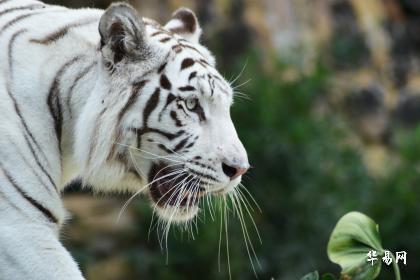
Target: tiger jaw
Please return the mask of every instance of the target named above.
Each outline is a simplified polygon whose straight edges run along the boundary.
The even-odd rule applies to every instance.
[[[179,171],[161,162],[153,165],[149,173],[149,195],[156,211],[161,218],[173,222],[182,222],[189,221],[197,215],[200,209],[199,206],[200,199],[206,195],[210,195],[210,192],[205,188],[205,184],[203,183],[201,178],[187,172],[182,167]],[[229,185],[211,193],[213,195],[224,195],[232,190],[234,186]]]

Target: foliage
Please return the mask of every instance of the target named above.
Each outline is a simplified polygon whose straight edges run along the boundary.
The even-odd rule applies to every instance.
[[[373,280],[377,278],[381,269],[381,257],[388,258],[387,262],[392,262],[396,280],[400,280],[401,278],[398,264],[393,254],[388,250],[382,248],[378,225],[370,218],[363,214],[358,212],[350,212],[341,218],[338,222],[331,235],[328,245],[328,255],[331,261],[340,265],[342,269],[340,275],[340,279],[367,280]],[[316,271],[302,277],[301,280],[319,280],[319,273]],[[324,274],[321,279],[324,280],[333,280],[336,278],[331,274]]]
[[[352,279],[374,279],[379,275],[381,268],[381,261],[377,261],[372,264],[367,261],[367,256],[370,251],[374,251],[378,253],[378,257],[382,256],[384,250],[382,247],[378,227],[376,223],[368,217],[358,212],[351,212],[342,217],[337,224],[331,235],[328,245],[328,255],[331,261],[340,265],[342,269],[341,274]]]

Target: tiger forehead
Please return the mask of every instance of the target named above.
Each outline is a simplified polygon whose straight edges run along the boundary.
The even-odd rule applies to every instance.
[[[221,76],[216,69],[204,60],[195,58],[188,56],[174,58],[177,62],[171,67],[176,70],[176,74],[168,73],[178,84],[178,91],[185,92],[195,92],[203,95],[207,95],[212,98],[216,97],[221,94],[229,98],[232,96],[231,86]],[[164,88],[168,79],[166,76],[165,65],[158,69],[162,72],[161,81],[165,81],[161,84]]]
[[[206,56],[195,46],[185,39],[169,30],[166,29],[157,22],[151,19],[143,18],[147,34],[150,39],[169,48],[170,50],[164,61],[156,71],[160,76],[160,86],[164,89],[173,90],[175,81],[171,81],[168,77],[166,71],[168,64],[175,64],[175,70],[182,74],[186,73],[188,78],[185,84],[176,86],[179,92],[191,92],[196,91],[203,95],[209,95],[213,100],[219,93],[231,99],[232,93],[231,87],[213,66],[206,60]],[[176,82],[180,82],[178,79]]]

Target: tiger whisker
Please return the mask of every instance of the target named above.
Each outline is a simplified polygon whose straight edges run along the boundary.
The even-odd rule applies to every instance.
[[[186,160],[185,156],[181,154],[180,154],[174,150],[170,148],[166,147],[168,150],[172,152],[180,158],[184,160]],[[164,144],[153,139],[152,141],[153,141],[152,143],[163,145]]]
[[[141,178],[146,178],[147,176],[141,171],[142,170],[138,168],[136,161],[135,161],[131,151],[129,151],[129,154],[134,167],[137,173],[140,174]]]
[[[240,182],[238,190],[240,190],[241,187],[249,196],[261,214],[262,212],[261,208],[252,195],[245,186],[241,183]],[[246,200],[246,196],[244,195],[243,196]]]
[[[166,260],[168,264],[168,259],[169,255],[168,250],[168,236],[171,224],[172,224],[172,220],[178,208],[179,208],[183,198],[185,190],[185,187],[186,183],[183,183],[179,192],[178,196],[176,200],[175,206],[173,208],[172,212],[168,221],[166,224],[165,231],[165,240],[166,256]],[[184,182],[188,177],[183,181]]]
[[[243,233],[245,242],[250,259],[254,272],[255,276],[258,278],[255,268],[255,267],[252,260],[251,253],[252,251],[252,254],[257,263],[257,264],[261,269],[261,265],[257,256],[253,245],[250,236],[248,232],[248,228],[245,221],[242,209],[242,204],[247,210],[246,206],[241,198],[241,194],[240,193],[235,191],[234,195],[230,197],[232,198],[233,197],[237,203],[234,204],[237,205],[238,212],[240,219],[241,226]],[[254,222],[252,216],[251,216],[249,212],[247,213],[250,215],[250,219]],[[256,228],[256,231],[259,237],[259,233],[257,229]],[[254,223],[255,227],[256,227],[255,223]]]
[[[236,97],[251,101],[252,100],[247,94],[234,90],[234,97]]]
[[[246,68],[248,63],[248,59],[247,59],[244,64],[241,70],[237,76],[232,80],[229,80],[228,82],[231,86],[241,77],[244,72]]]
[[[220,212],[220,225],[219,236],[218,253],[218,271],[221,272],[221,246],[222,240],[223,224],[222,213],[222,209],[220,200],[218,200],[218,203]]]
[[[157,204],[171,191],[180,185],[182,185],[182,187],[185,183],[186,185],[185,181],[189,179],[190,176],[195,176],[190,174],[180,182],[179,182],[175,185],[170,187],[170,189],[158,200],[156,204]],[[169,204],[169,203],[173,197],[174,196],[179,194],[176,191],[171,194],[171,195],[168,199],[164,206],[168,206]],[[187,182],[188,183],[192,180],[191,178],[191,180]]]
[[[234,91],[243,86],[247,84],[253,80],[251,79],[249,79],[245,81],[240,84],[237,85],[231,88],[234,90]]]
[[[227,259],[228,265],[229,279],[232,279],[231,270],[230,259],[229,246],[229,242],[228,225],[228,221],[227,208],[227,204],[226,197],[225,195],[224,200],[225,207],[224,216],[225,229],[226,247]]]
[[[258,229],[255,222],[249,209],[243,198],[243,196],[240,192],[236,192],[237,196],[242,202],[246,211],[247,212],[255,230],[255,232],[256,232],[260,242],[262,245],[262,239],[261,237]]]
[[[229,197],[231,200],[235,208],[235,209],[238,213],[238,219],[240,223],[245,245],[250,262],[255,276],[257,277],[256,271],[252,256],[251,257],[251,252],[248,244],[248,240],[246,236],[246,225],[243,219],[243,217],[240,206],[239,206],[236,204],[240,202],[237,201],[236,193],[232,196],[230,195]]]
[[[193,200],[193,205],[197,202],[195,201],[199,198],[197,197],[199,186],[199,182],[200,181],[196,180],[193,185],[190,192],[192,194],[188,197],[187,204],[187,212],[189,211],[191,199]],[[193,221],[187,221],[185,225],[185,226],[190,233],[193,241],[195,238],[193,230]],[[196,217],[198,216],[197,214]]]
[[[154,158],[145,158],[148,159],[163,159],[175,162],[179,162],[181,163],[183,159],[179,157],[171,156],[164,156],[155,154],[148,151],[143,150],[136,147],[120,143],[116,142],[115,142],[116,144],[133,150],[136,151],[148,154],[152,156],[154,156]],[[144,159],[144,156],[143,157]]]
[[[171,201],[174,195],[178,195],[177,199],[175,203],[175,206],[173,206],[172,215],[171,213],[170,217],[167,222],[165,229],[162,228],[164,234],[165,232],[166,234],[166,245],[167,259],[168,257],[167,242],[167,238],[169,230],[170,225],[174,214],[175,214],[176,210],[179,206],[178,200],[179,202],[182,194],[180,193],[182,189],[182,187],[186,184],[184,183],[190,176],[194,176],[192,175],[188,175],[188,176],[174,186],[171,186],[170,190],[171,190],[181,185],[181,189],[177,191],[173,192],[169,198],[167,203],[165,203],[164,207],[167,207],[169,202],[170,201]],[[156,207],[158,204],[158,203],[163,197],[159,199],[154,208],[154,212],[156,208]],[[168,191],[168,192],[163,195],[165,196],[171,191]],[[163,234],[162,236],[162,241],[163,239]]]
[[[179,173],[180,172],[185,172],[182,170],[177,170],[157,179],[154,179],[150,182],[141,188],[130,197],[125,203],[120,211],[118,216],[117,218],[117,222],[120,220],[121,216],[128,206],[131,201],[145,189],[149,186],[154,183],[158,180],[160,180],[169,176],[172,176]]]
[[[163,239],[164,227],[163,225],[164,221],[162,220],[158,220],[157,226],[157,230],[158,238],[160,245],[161,249],[163,249],[163,243],[162,245]],[[174,186],[171,186],[168,192],[164,194],[165,197],[169,191],[170,191],[180,185],[184,181],[188,178],[187,176],[184,180],[178,183]],[[153,217],[155,213],[156,212],[156,208],[158,205],[158,204],[163,197],[155,204],[155,205],[153,209]],[[178,176],[172,179],[171,181],[176,179],[180,176],[181,176],[186,173],[185,172],[181,172]],[[162,228],[162,237],[159,237],[159,228]],[[172,199],[172,195],[176,194],[174,193],[172,193],[170,198],[169,199],[169,200]],[[150,234],[150,226],[149,228],[149,236]],[[165,203],[164,207],[168,206]]]
[[[166,196],[167,194],[168,193],[173,189],[180,185],[183,182],[178,182],[175,186],[171,186],[168,192],[163,195]],[[153,208],[153,213],[152,217],[153,217],[156,211],[156,206],[157,208],[158,204],[163,197],[156,203],[155,204]],[[170,181],[175,180],[181,176],[185,174],[186,173],[181,173],[179,174],[174,178]],[[175,194],[173,193],[172,193],[168,200],[171,200],[173,195]],[[149,228],[149,235],[150,233],[150,226]],[[188,178],[188,177],[184,179],[184,180]],[[167,206],[166,204],[165,206]]]

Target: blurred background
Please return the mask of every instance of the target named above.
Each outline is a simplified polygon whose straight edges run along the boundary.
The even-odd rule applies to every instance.
[[[328,260],[326,249],[329,236],[338,219],[345,213],[355,210],[363,212],[378,222],[384,247],[392,251],[407,251],[408,264],[400,268],[403,279],[419,279],[420,273],[420,47],[420,1],[413,0],[150,0],[132,0],[132,4],[145,16],[165,23],[176,8],[186,6],[196,11],[204,31],[203,42],[216,54],[220,71],[229,79],[242,73],[236,82],[237,90],[247,95],[250,100],[238,97],[231,112],[253,168],[243,181],[263,210],[252,213],[263,240],[261,245],[249,222],[249,229],[261,266],[256,268],[259,279],[297,279],[311,271],[340,273],[339,267]],[[144,198],[134,201],[117,224],[116,217],[127,197],[93,195],[73,187],[65,194],[67,206],[73,214],[63,238],[89,279],[229,279],[225,245],[222,246],[220,270],[218,266],[219,223],[208,218],[198,224],[195,240],[179,230],[172,230],[169,239],[169,254],[167,264],[165,251],[161,249],[154,230],[148,239],[152,211]],[[248,257],[239,222],[232,218],[229,227],[229,244],[232,279],[256,279]],[[50,0],[46,2],[76,7],[86,6],[106,8],[111,0]],[[392,269],[385,266],[378,279],[393,279]]]

